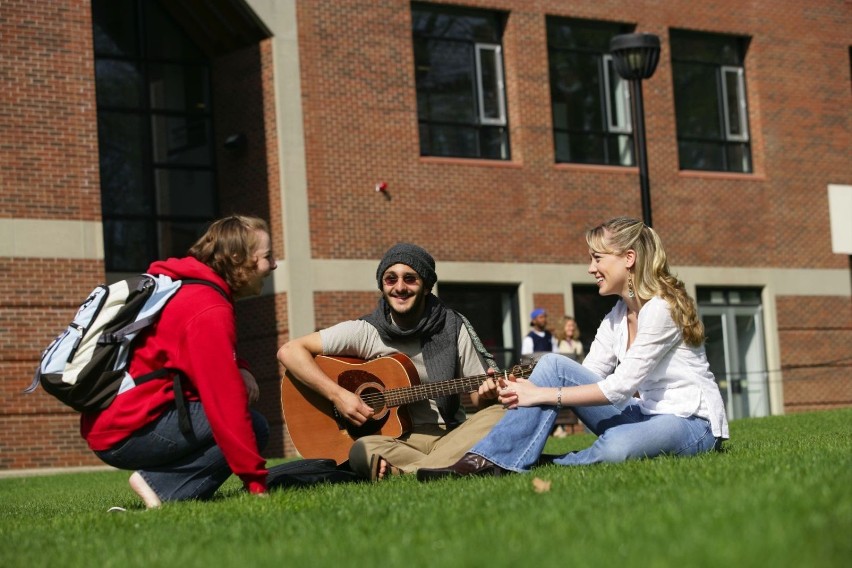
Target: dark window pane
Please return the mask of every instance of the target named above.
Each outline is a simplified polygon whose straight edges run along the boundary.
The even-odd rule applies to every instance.
[[[505,128],[501,127],[483,127],[480,131],[481,156],[490,159],[507,159],[507,144],[508,136]]]
[[[631,135],[618,135],[616,136],[608,136],[606,140],[606,146],[607,158],[605,164],[614,165],[630,166],[634,165],[633,152],[633,140]]]
[[[211,137],[209,119],[201,117],[153,115],[152,120],[152,134],[153,158],[155,162],[188,165],[210,165],[212,160],[211,155]]]
[[[678,144],[680,165],[681,169],[707,170],[716,171],[725,171],[724,165],[724,143],[685,141],[680,139]]]
[[[605,164],[606,162],[604,150],[605,146],[605,138],[602,134],[575,132],[570,133],[570,153],[573,157],[572,162],[595,164]]]
[[[422,56],[429,58],[424,61],[418,61],[416,78],[418,97],[418,114],[421,119],[471,123],[475,123],[477,119],[476,112],[473,48],[472,44],[436,41],[429,41],[420,52]]]
[[[681,61],[698,61],[712,64],[716,66],[729,65],[743,65],[747,44],[747,39],[738,36],[684,31],[680,30],[672,30],[669,37],[673,59]]]
[[[96,82],[97,104],[101,106],[137,109],[143,107],[143,79],[139,64],[135,62],[109,59],[97,59],[96,64]]]
[[[139,215],[151,213],[150,197],[145,190],[145,152],[147,120],[144,116],[118,113],[100,112],[98,119],[98,131],[100,162],[100,174],[103,214],[107,216],[117,214],[130,213]]]
[[[424,125],[423,135],[427,137],[427,147],[431,150],[428,155],[464,157],[474,158],[479,156],[477,128],[473,127],[439,124]]]
[[[673,67],[674,88],[678,137],[699,137],[719,140],[723,139],[719,101],[719,91],[717,87],[717,68],[701,64],[681,63],[675,63]]]
[[[158,223],[158,229],[157,227],[160,249],[156,255],[160,258],[178,257],[185,256],[189,249],[204,232],[207,226],[207,222],[174,222],[165,221]]]
[[[745,143],[739,144],[728,144],[726,147],[727,171],[748,173],[752,171],[749,145]]]
[[[92,9],[94,49],[97,54],[101,55],[134,56],[138,54],[138,29],[136,25],[136,0],[92,0]]]
[[[157,211],[159,215],[170,216],[212,218],[216,212],[215,195],[212,172],[203,170],[158,169],[154,174],[157,198]]]
[[[107,270],[121,272],[137,272],[145,270],[151,262],[157,258],[156,241],[153,228],[149,222],[111,219],[104,218],[104,242]]]
[[[198,65],[150,64],[149,69],[149,84],[150,102],[152,110],[164,110],[194,112],[203,112],[209,110],[209,94],[210,88],[207,67]]]
[[[551,83],[552,103],[561,105],[559,114],[554,117],[565,121],[564,128],[602,131],[605,127],[604,101],[598,62],[600,57],[592,55],[576,53],[554,53],[551,59]]]
[[[412,19],[414,36],[426,36],[438,38],[454,39],[488,43],[499,43],[502,36],[502,29],[501,18],[495,13],[491,12],[453,8],[448,6],[433,6],[425,4],[412,4]]]
[[[609,42],[612,36],[630,32],[630,26],[613,23],[588,20],[547,17],[547,23],[548,45],[552,48],[576,50],[580,49],[593,51],[599,53],[609,53]]]

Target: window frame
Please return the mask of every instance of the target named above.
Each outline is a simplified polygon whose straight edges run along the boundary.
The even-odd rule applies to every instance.
[[[620,77],[614,69],[613,58],[611,54],[605,54],[602,58],[602,64],[604,80],[603,84],[605,91],[605,100],[604,102],[606,111],[608,132],[620,134],[633,134],[629,83]],[[619,90],[622,92],[621,97],[623,100],[623,105],[622,109],[625,117],[625,124],[620,126],[613,123],[613,115],[616,114],[613,108],[613,102],[618,95]],[[613,82],[611,77],[614,73],[617,82],[617,86]],[[612,92],[613,88],[617,92],[614,96]]]
[[[502,46],[498,44],[478,42],[474,44],[476,69],[477,97],[480,123],[497,126],[507,126],[505,94],[505,85],[503,71]],[[497,92],[498,118],[486,117],[485,89],[483,77],[483,71],[482,52],[488,49],[494,53],[494,64],[493,71],[495,78]]]
[[[723,91],[722,96],[724,123],[726,139],[731,141],[748,142],[749,138],[747,104],[745,97],[745,91],[744,68],[740,66],[723,65],[720,69],[721,78],[720,84]],[[731,129],[731,110],[729,107],[729,98],[727,74],[731,72],[735,73],[736,81],[736,90],[737,106],[736,111],[742,132],[739,134],[734,134]]]

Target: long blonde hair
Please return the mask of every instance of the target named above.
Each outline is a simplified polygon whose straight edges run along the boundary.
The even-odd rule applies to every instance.
[[[188,251],[188,255],[209,266],[226,281],[233,292],[237,292],[247,284],[257,267],[254,255],[259,245],[258,231],[269,233],[267,221],[256,217],[240,215],[233,215],[213,222],[205,232]]]
[[[571,316],[565,315],[564,317],[560,318],[554,330],[554,335],[559,341],[568,340],[579,340],[580,336],[580,332],[579,327],[575,319]],[[573,321],[575,325],[574,332],[572,337],[567,337],[565,330],[565,324],[569,321]]]
[[[635,251],[636,259],[633,269],[633,279],[635,292],[639,298],[646,301],[656,296],[662,297],[669,304],[672,318],[682,333],[685,342],[691,346],[700,346],[704,341],[704,327],[698,316],[694,300],[687,294],[683,282],[670,272],[665,252],[658,234],[639,220],[625,217],[617,217],[587,231],[586,238],[589,248],[594,252],[620,255],[629,250]]]

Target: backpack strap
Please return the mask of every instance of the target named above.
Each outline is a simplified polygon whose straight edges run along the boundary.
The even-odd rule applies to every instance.
[[[194,434],[188,410],[188,402],[185,397],[183,391],[181,381],[184,375],[180,370],[173,368],[162,368],[143,375],[133,380],[137,386],[151,380],[168,376],[173,374],[173,391],[180,429],[183,434],[189,438],[194,438]],[[182,279],[182,284],[197,284],[209,286],[215,290],[228,302],[232,304],[232,301],[221,287],[212,282],[198,279]]]
[[[181,282],[185,284],[200,284],[205,285],[212,288],[218,292],[224,299],[230,303],[233,303],[231,299],[221,287],[214,283],[210,281],[198,279],[181,279]]]
[[[180,370],[173,368],[162,368],[157,370],[149,372],[134,379],[135,386],[138,386],[155,379],[164,378],[173,374],[173,390],[180,429],[183,434],[189,438],[195,437],[188,411],[188,404],[184,396],[181,383],[181,379],[184,375]]]

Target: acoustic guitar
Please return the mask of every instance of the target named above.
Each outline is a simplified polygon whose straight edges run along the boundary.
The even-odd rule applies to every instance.
[[[342,387],[356,394],[375,411],[371,419],[361,426],[353,424],[340,415],[333,404],[287,372],[282,382],[282,407],[287,428],[295,448],[303,458],[329,458],[341,463],[347,460],[350,448],[357,438],[369,435],[382,435],[397,438],[411,429],[410,417],[404,405],[418,401],[474,391],[490,376],[486,374],[421,384],[417,371],[410,359],[404,354],[394,354],[367,361],[355,358],[318,355],[315,360],[322,370]],[[503,375],[512,374],[516,377],[528,377],[534,366],[516,366]]]

